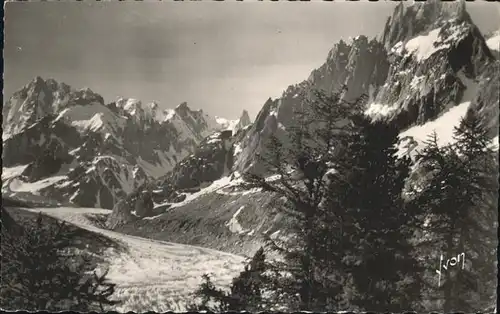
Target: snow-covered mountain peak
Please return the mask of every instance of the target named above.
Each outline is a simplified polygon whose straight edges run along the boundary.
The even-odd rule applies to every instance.
[[[349,37],[347,41],[347,44],[351,46],[356,45],[360,45],[367,44],[368,42],[368,38],[364,35],[358,35],[354,37]]]
[[[80,91],[83,95],[87,95],[85,96],[96,94],[88,87],[83,87],[85,88],[81,88]]]
[[[175,111],[182,115],[187,114],[185,113],[191,112],[191,110],[188,105],[187,102],[182,102],[182,103],[178,105],[175,109]]]
[[[191,119],[198,120],[211,120],[208,124],[214,125],[213,124],[213,122],[215,118],[208,115],[204,114],[203,110],[199,109],[197,110],[193,110],[188,106],[187,102],[183,102],[177,106],[174,110],[175,113],[180,119],[185,120],[193,120]]]
[[[172,119],[175,115],[175,110],[171,109],[166,109],[163,111],[164,119],[163,121],[168,121]]]
[[[44,87],[45,87],[45,82],[43,78],[39,76],[36,76],[27,84],[22,88],[25,89],[38,89],[38,90]]]
[[[443,26],[448,20],[455,20],[459,23],[463,22],[472,23],[472,20],[466,10],[465,1],[447,2],[432,0],[420,3],[416,3],[410,6],[400,3],[394,11],[392,16],[388,18],[382,37],[382,41],[386,49],[389,50],[398,42],[405,42],[417,36]]]
[[[63,83],[59,83],[52,79],[45,80],[39,76],[37,76],[22,88],[13,94],[10,98],[4,105],[2,109],[3,119],[2,123],[3,131],[3,139],[9,138],[23,131],[26,127],[47,116],[56,114],[61,110],[68,106],[76,104],[86,98],[91,98],[98,101],[102,99],[77,91],[73,90],[67,85]]]
[[[451,107],[464,103],[464,94],[469,92],[466,79],[479,79],[495,60],[486,44],[483,36],[466,11],[464,2],[446,3],[433,1],[408,7],[399,5],[385,27],[383,41],[387,49],[390,66],[385,83],[379,87],[371,98],[366,113],[375,119],[385,119],[393,122],[403,129],[415,124],[421,124],[436,118]]]
[[[127,116],[132,117],[136,122],[147,127],[152,123],[162,123],[170,119],[173,115],[172,110],[168,109],[164,110],[161,110],[159,104],[154,101],[149,103],[143,104],[140,100],[133,98],[119,98],[115,103],[116,107],[120,110]]]
[[[158,110],[158,106],[159,106],[157,102],[153,101],[154,102],[149,103],[149,108],[152,110]]]
[[[230,120],[220,117],[213,117],[204,113],[202,109],[197,110],[193,110],[188,106],[187,102],[183,102],[174,109],[160,109],[159,103],[153,102],[144,105],[139,99],[129,98],[119,98],[115,103],[116,108],[124,115],[133,119],[137,123],[145,128],[149,128],[151,123],[157,123],[161,125],[165,123],[174,125],[178,130],[186,130],[180,133],[199,133],[195,130],[207,130],[202,132],[202,137],[207,136],[211,131],[230,130],[235,132],[251,123],[247,111],[242,112],[242,118],[235,120]]]
[[[131,114],[132,114],[136,113],[134,111],[138,109],[142,109],[142,102],[139,100],[132,98],[118,98],[116,102],[117,107],[121,108]]]
[[[83,106],[93,104],[97,104],[103,106],[105,105],[104,100],[102,96],[94,92],[89,88],[85,88],[83,89],[77,90],[70,94],[69,105],[73,106],[75,105],[79,105]]]
[[[251,121],[248,112],[244,109],[239,119],[231,120],[216,116],[216,121],[220,126],[222,131],[223,130],[228,130],[232,131],[233,134],[235,134],[240,130],[251,124]]]
[[[89,88],[76,90],[65,84],[51,79],[45,80],[40,77],[36,77],[13,95],[3,108],[3,158],[4,167],[16,167],[21,165],[29,170],[18,183],[24,180],[49,180],[39,193],[79,205],[112,207],[116,201],[145,181],[162,176],[172,170],[176,163],[194,151],[202,140],[214,132],[224,130],[213,117],[206,114],[201,110],[193,111],[184,103],[173,109],[164,109],[156,102],[145,103],[133,98],[119,98],[114,102],[105,105],[104,99]],[[7,193],[16,192],[9,189],[10,183],[6,182]],[[65,181],[56,186],[53,182]],[[106,159],[98,158],[106,155]]]

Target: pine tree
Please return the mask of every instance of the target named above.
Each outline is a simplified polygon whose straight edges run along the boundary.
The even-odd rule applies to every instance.
[[[200,285],[198,289],[194,292],[194,296],[202,298],[200,304],[194,302],[188,305],[188,311],[209,311],[220,312],[228,310],[228,297],[226,293],[222,289],[218,289],[214,284],[208,274],[203,274],[202,277],[203,282]]]
[[[324,205],[328,192],[328,174],[332,162],[342,151],[346,144],[347,135],[354,131],[349,118],[361,110],[365,97],[361,97],[352,103],[342,99],[342,92],[329,95],[316,90],[311,97],[306,97],[302,112],[296,112],[297,119],[294,127],[289,127],[291,143],[286,145],[275,137],[271,137],[267,155],[261,156],[261,161],[268,166],[268,170],[277,177],[274,181],[254,173],[246,173],[245,177],[250,186],[257,186],[274,194],[282,202],[277,202],[277,209],[291,220],[291,237],[287,240],[267,239],[267,244],[270,249],[283,256],[284,262],[275,264],[274,268],[276,280],[273,289],[279,297],[286,301],[288,310],[299,310],[320,311],[341,309],[342,305],[338,303],[343,282],[341,271],[339,267],[342,253],[339,249],[339,236],[337,232],[332,232],[332,225],[337,225],[337,218],[333,212],[326,209]]]
[[[240,273],[240,275],[233,280],[230,294],[228,300],[228,309],[232,311],[245,311],[256,312],[262,309],[264,302],[261,291],[264,288],[268,281],[265,275],[267,268],[265,258],[264,249],[260,248],[255,254],[249,264],[246,265],[244,271]]]
[[[82,311],[97,310],[104,310],[104,306],[117,304],[117,301],[109,300],[114,291],[114,284],[107,282],[106,273],[99,275],[92,273],[90,259],[85,254],[73,252],[75,233],[67,228],[64,223],[46,224],[41,213],[35,224],[24,227],[21,234],[11,234],[2,227],[1,264],[2,284],[0,290],[0,304],[2,308],[15,310],[20,309],[32,311],[41,310],[53,311],[68,310]]]
[[[262,297],[261,293],[268,283],[269,279],[266,277],[265,273],[268,267],[265,260],[265,255],[262,247],[255,254],[252,259],[245,267],[244,271],[241,272],[238,277],[234,278],[229,293],[217,288],[213,283],[209,275],[205,274],[202,276],[203,282],[194,294],[201,298],[201,303],[197,305],[196,304],[190,305],[190,310],[201,310],[218,311],[245,311],[256,312],[264,308],[266,302]]]
[[[420,283],[415,280],[414,274],[419,272],[420,266],[413,256],[413,249],[410,241],[413,228],[413,218],[405,204],[402,194],[405,183],[409,173],[410,160],[406,158],[398,159],[397,154],[398,130],[383,122],[373,122],[361,115],[354,119],[358,131],[350,136],[344,153],[337,158],[334,163],[335,173],[331,175],[331,183],[329,192],[328,207],[338,215],[341,221],[340,230],[342,241],[341,249],[344,254],[343,270],[351,274],[355,290],[351,302],[363,310],[376,311],[393,311],[412,310],[420,292]]]
[[[475,112],[469,112],[454,132],[454,143],[443,147],[438,147],[435,136],[428,141],[426,147],[419,157],[420,163],[431,175],[424,189],[415,201],[430,221],[426,230],[431,236],[430,245],[442,252],[444,262],[463,253],[465,264],[454,268],[441,268],[440,284],[439,288],[442,292],[444,312],[457,311],[483,311],[491,307],[493,300],[495,265],[495,251],[497,238],[495,222],[497,221],[498,175],[496,155],[491,148],[492,143]]]

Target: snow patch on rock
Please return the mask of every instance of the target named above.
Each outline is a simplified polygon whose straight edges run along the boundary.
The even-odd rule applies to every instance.
[[[369,107],[365,110],[365,115],[375,118],[380,117],[384,117],[390,115],[394,112],[398,110],[398,106],[396,105],[389,105],[377,103],[373,103],[367,106]]]
[[[15,177],[10,183],[9,187],[12,192],[25,192],[34,194],[39,195],[40,190],[48,187],[53,185],[62,180],[67,179],[67,176],[55,176],[47,178],[34,182],[25,182]]]
[[[497,34],[489,38],[486,42],[487,45],[490,50],[499,51],[500,53],[500,30],[495,33]]]
[[[222,129],[226,130],[230,130],[234,132],[234,131],[240,120],[238,119],[234,120],[230,120],[216,116],[216,122],[220,125]]]
[[[6,180],[20,176],[22,173],[29,165],[18,165],[20,166],[8,167],[2,168],[2,172],[1,177],[2,181],[6,181]]]
[[[197,192],[193,193],[186,194],[186,198],[184,201],[177,203],[172,204],[171,208],[184,206],[185,205],[204,195],[215,192],[218,190],[228,186],[231,182],[230,177],[226,176],[225,176],[213,182],[208,186],[204,188]]]
[[[400,53],[405,50],[412,55],[419,61],[425,60],[437,52],[450,47],[450,45],[458,41],[463,34],[465,28],[463,23],[458,25],[452,25],[447,28],[441,27],[432,30],[425,35],[419,35],[409,40],[405,45],[398,43],[391,49],[391,52]],[[446,40],[442,40],[444,36]],[[446,33],[446,35],[442,35]]]
[[[100,131],[104,136],[107,132],[117,139],[118,139],[117,134],[125,125],[125,119],[115,114],[108,108],[98,103],[94,103],[83,106],[79,105],[64,109],[59,114],[55,121],[62,120],[75,127],[82,133],[89,131]]]
[[[230,220],[225,224],[233,234],[234,233],[242,234],[248,232],[243,229],[243,228],[239,223],[237,219],[237,217],[240,213],[245,207],[246,206],[241,206],[234,214]]]
[[[465,102],[452,108],[436,119],[428,122],[422,125],[415,126],[401,133],[399,138],[411,137],[419,144],[414,148],[420,151],[423,147],[423,142],[427,140],[434,130],[438,136],[438,146],[444,146],[452,142],[454,127],[458,125],[461,118],[465,116],[471,102]],[[405,154],[404,148],[400,147],[400,154]]]

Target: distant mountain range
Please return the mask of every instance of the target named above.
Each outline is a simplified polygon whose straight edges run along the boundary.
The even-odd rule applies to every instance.
[[[139,100],[122,98],[113,103],[105,104],[101,96],[89,89],[76,90],[65,84],[51,79],[36,78],[13,95],[3,107],[2,194],[78,206],[113,208],[116,202],[146,182],[160,177],[172,170],[177,163],[194,151],[201,142],[215,131],[229,130],[235,132],[249,124],[250,120],[246,111],[242,112],[242,119],[231,121],[209,116],[201,110],[191,110],[185,102],[173,109],[162,110],[157,103],[143,104]]]

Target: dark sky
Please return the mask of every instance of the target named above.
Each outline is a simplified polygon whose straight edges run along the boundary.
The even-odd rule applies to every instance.
[[[323,63],[329,50],[339,39],[362,34],[372,37],[380,34],[387,18],[397,3],[391,2],[363,3],[301,2],[205,2],[42,2],[19,2],[6,4],[4,66],[5,97],[10,96],[37,75],[66,82],[76,88],[89,87],[110,102],[118,96],[140,99],[145,102],[156,101],[164,108],[173,108],[184,100],[194,109],[203,109],[210,114],[236,119],[245,108],[254,118],[268,97],[278,97],[287,86],[305,80],[311,71]],[[473,19],[484,32],[500,28],[499,4],[476,3],[468,6]]]

